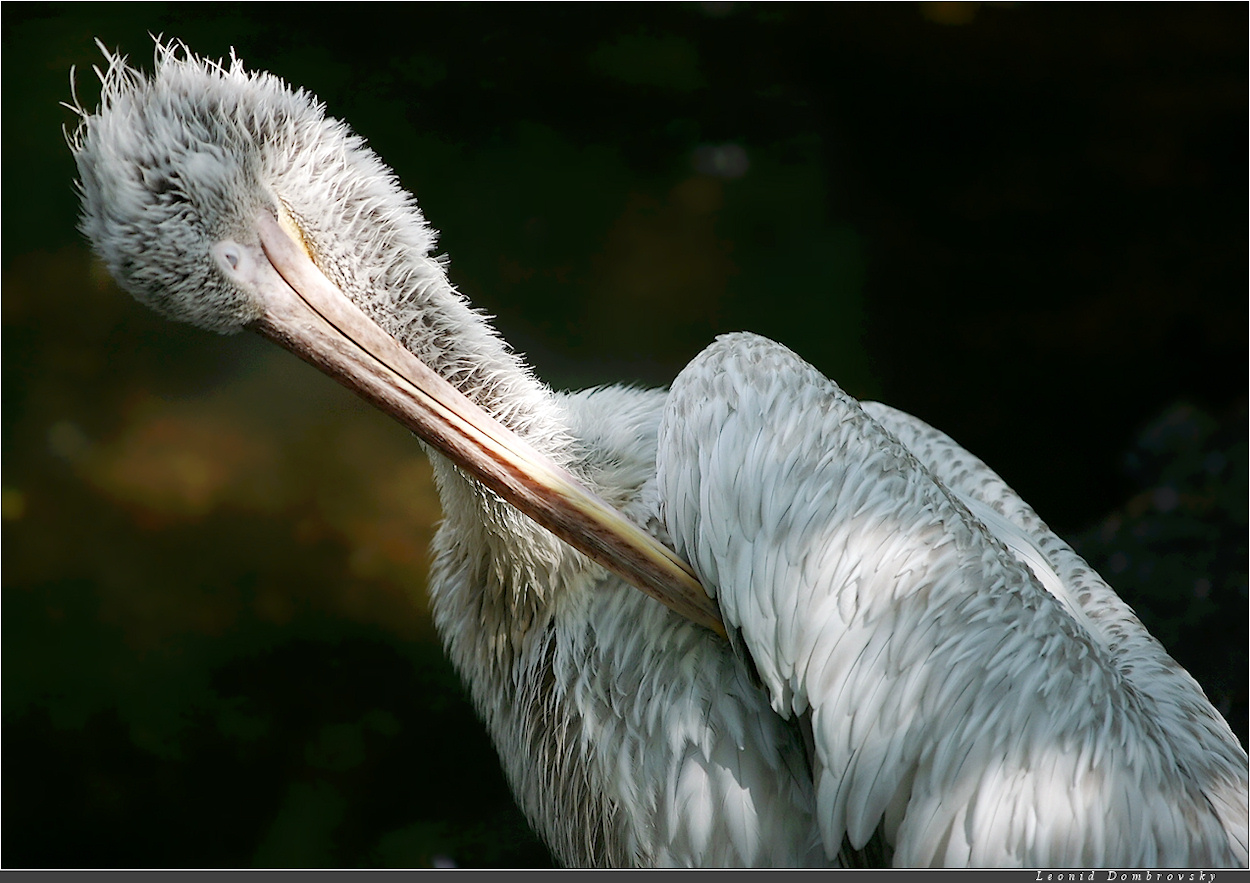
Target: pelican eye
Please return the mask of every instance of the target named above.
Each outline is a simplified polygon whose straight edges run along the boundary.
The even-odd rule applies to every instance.
[[[237,272],[242,259],[242,252],[237,243],[227,241],[220,244],[214,250],[216,256],[221,263],[227,266],[230,271]]]
[[[235,284],[251,292],[260,283],[264,275],[262,267],[266,262],[262,259],[258,260],[259,247],[251,249],[231,239],[224,239],[214,244],[211,249],[212,258],[223,275]]]

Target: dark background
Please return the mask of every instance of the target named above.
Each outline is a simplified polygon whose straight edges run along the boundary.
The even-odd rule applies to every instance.
[[[74,231],[73,165],[62,138],[72,65],[84,104],[96,99],[94,36],[150,69],[153,33],[176,37],[214,58],[230,52],[313,92],[371,141],[440,228],[453,279],[557,388],[620,381],[662,385],[719,332],[748,328],[783,341],[857,396],[882,400],[929,420],[985,459],[1110,580],[1246,739],[1247,6],[1217,5],[888,4],[843,6],[708,3],[672,5],[5,5],[3,13],[3,859],[4,866],[527,865],[550,861],[512,804],[491,747],[431,633],[424,592],[426,549],[438,512],[425,461],[407,434],[310,369],[248,335],[221,338],[160,320],[115,289]]]

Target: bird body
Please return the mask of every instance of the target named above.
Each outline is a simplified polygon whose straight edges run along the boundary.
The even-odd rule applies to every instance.
[[[434,454],[435,473],[446,516],[435,537],[430,592],[434,621],[492,736],[517,800],[562,863],[572,866],[827,866],[819,843],[803,750],[794,730],[776,716],[728,645],[710,632],[683,619],[566,548],[551,547],[552,559],[536,562],[509,555],[512,546],[515,514],[487,499],[446,461]],[[550,398],[585,453],[576,472],[639,523],[656,525],[655,440],[665,396],[662,392],[608,388]]]
[[[1215,709],[1116,596],[994,473],[942,434],[886,406],[859,404],[784,347],[751,335],[723,336],[680,373],[670,392],[612,388],[560,394],[543,385],[453,288],[421,211],[365,143],[308,96],[267,75],[204,61],[176,46],[162,46],[150,81],[111,58],[101,104],[72,137],[84,203],[82,228],[123,286],[162,314],[220,332],[255,327],[395,412],[418,400],[432,418],[411,418],[430,454],[445,516],[435,538],[430,593],[435,624],[491,735],[520,806],[562,863],[570,865],[808,866],[873,860],[906,865],[1246,865],[1247,756]],[[283,236],[345,300],[453,389],[428,393],[390,357],[370,357],[338,314],[317,306],[286,321],[270,299],[300,288],[276,245]],[[656,562],[662,604],[638,591],[634,559]],[[549,495],[587,518],[583,537],[543,509]],[[471,439],[483,438],[480,457],[457,444],[462,399]],[[514,485],[482,476],[502,463]]]

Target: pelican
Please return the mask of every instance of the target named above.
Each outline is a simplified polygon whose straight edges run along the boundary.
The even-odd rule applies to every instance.
[[[678,374],[668,391],[609,387],[565,394],[546,387],[455,290],[423,214],[380,159],[312,96],[232,59],[216,63],[159,40],[154,74],[145,76],[108,51],[99,108],[84,110],[69,140],[78,171],[82,230],[123,288],[165,316],[217,332],[256,331],[311,362],[411,427],[430,455],[445,518],[436,536],[429,590],[436,627],[492,738],[519,805],[560,862],[572,866],[822,866],[854,864],[1059,867],[1245,866],[1247,862],[1247,754],[1196,683],[1160,646],[1107,584],[989,468],[942,433],[886,405],[858,402],[782,345],[745,332],[720,337]]]

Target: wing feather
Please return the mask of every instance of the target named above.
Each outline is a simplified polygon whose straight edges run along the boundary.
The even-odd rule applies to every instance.
[[[1165,651],[1112,589],[1069,545],[1051,531],[1034,511],[991,469],[944,434],[912,416],[882,404],[864,402],[863,409],[898,438],[1010,551],[1036,575],[1043,587],[1063,604],[1089,637],[1114,656],[1119,674],[1167,735],[1168,745],[1195,748],[1176,759],[1199,785],[1222,822],[1239,865],[1245,866],[1250,859],[1247,832],[1250,827],[1247,805],[1247,755],[1222,716],[1212,708],[1200,686]],[[1102,742],[1095,742],[1093,765],[1101,762]]]
[[[1153,642],[1114,594],[983,464],[920,422],[877,405],[864,408],[783,347],[750,335],[728,335],[709,347],[676,379],[660,425],[657,485],[665,530],[718,599],[727,626],[738,631],[775,711],[784,717],[809,716],[814,797],[821,836],[832,860],[847,842],[855,850],[882,832],[898,864],[1063,865],[1091,861],[1132,866],[1145,859],[1220,864],[1246,860],[1226,824],[1246,795],[1245,755],[1191,680]],[[1152,721],[1147,686],[1129,677],[1140,664],[1165,675],[1166,725]],[[1216,761],[1204,761],[1200,736],[1217,738]],[[1199,725],[1179,723],[1195,707]]]

